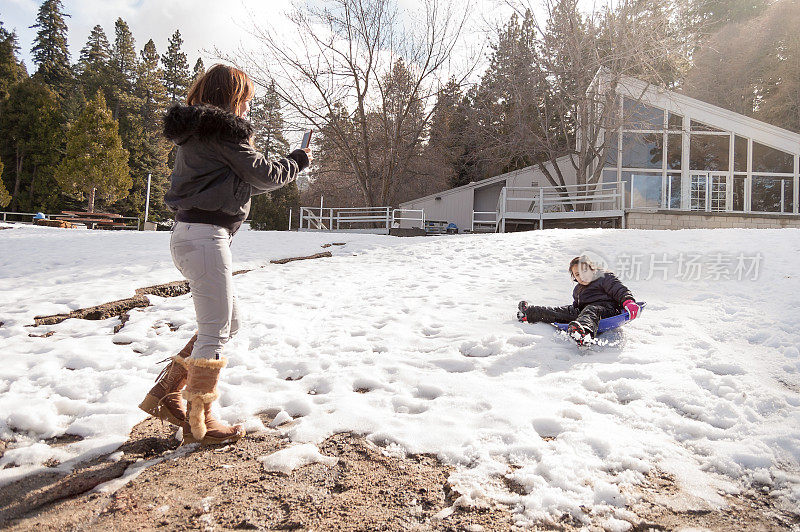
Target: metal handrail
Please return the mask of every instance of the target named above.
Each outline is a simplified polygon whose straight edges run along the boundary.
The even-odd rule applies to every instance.
[[[399,221],[408,221],[412,222],[419,221],[420,223],[420,228],[424,228],[425,220],[425,215],[423,209],[403,209],[399,208],[392,210],[392,227]],[[418,213],[418,216],[398,216],[397,214],[398,212],[403,213]]]
[[[384,226],[382,230],[388,233],[391,223],[391,207],[354,207],[332,208],[310,207],[300,207],[300,217],[299,230],[306,230],[332,231],[341,230],[353,230],[353,224],[377,224]],[[366,227],[364,229],[376,229]],[[346,227],[342,227],[343,223]]]
[[[471,228],[472,232],[476,232],[476,225],[481,225],[492,226],[493,232],[497,231],[499,219],[500,219],[499,212],[495,211],[473,211],[472,220],[472,226]],[[477,217],[484,216],[488,216],[491,215],[492,219],[490,220],[481,220]]]
[[[606,207],[590,210],[624,210],[625,192],[623,181],[544,187],[504,187],[498,200],[498,230],[504,231],[508,212],[525,212],[533,214],[538,213],[540,228],[543,228],[544,212],[552,212],[553,208],[563,209],[568,206],[574,207],[578,205],[588,204],[593,205],[600,204]],[[527,204],[524,209],[520,210],[510,207],[515,202],[523,202]],[[613,184],[613,188],[607,187]]]

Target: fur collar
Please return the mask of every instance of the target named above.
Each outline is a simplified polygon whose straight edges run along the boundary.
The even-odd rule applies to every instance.
[[[173,104],[166,112],[163,122],[163,132],[166,138],[178,144],[183,144],[192,136],[196,136],[202,140],[224,140],[236,142],[247,141],[253,135],[253,128],[250,122],[232,113],[215,106],[207,105],[198,105],[190,106],[179,104]]]

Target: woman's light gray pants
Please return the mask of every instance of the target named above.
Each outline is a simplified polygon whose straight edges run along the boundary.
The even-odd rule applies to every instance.
[[[176,222],[171,235],[170,248],[174,264],[188,281],[196,312],[198,327],[198,337],[191,354],[191,358],[219,359],[224,345],[239,329],[239,319],[232,278],[232,258],[230,248],[231,236],[225,228],[210,224]]]

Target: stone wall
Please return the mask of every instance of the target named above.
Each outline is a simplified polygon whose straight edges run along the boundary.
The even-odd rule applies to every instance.
[[[701,213],[695,212],[659,210],[655,211],[626,211],[626,227],[633,229],[666,229],[715,228],[800,228],[800,215],[781,215],[738,213]]]

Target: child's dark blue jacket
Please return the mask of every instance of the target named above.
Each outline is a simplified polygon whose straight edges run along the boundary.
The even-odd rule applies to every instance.
[[[630,290],[624,285],[619,280],[613,273],[600,271],[599,270],[597,279],[585,286],[578,283],[573,292],[573,306],[581,311],[587,304],[606,304],[611,303],[621,308],[623,303],[630,299],[635,300]]]

